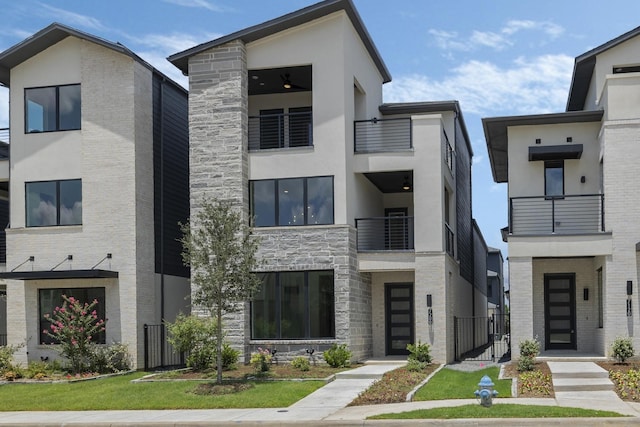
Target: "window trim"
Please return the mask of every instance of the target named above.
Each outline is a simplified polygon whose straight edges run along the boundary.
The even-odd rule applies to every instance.
[[[250,218],[253,218],[254,214],[252,210],[253,204],[253,197],[252,184],[255,182],[274,181],[274,196],[275,224],[269,225],[253,226],[258,228],[273,227],[290,227],[313,226],[320,226],[335,225],[335,177],[332,175],[320,175],[322,176],[300,177],[274,178],[269,179],[249,180],[249,187]],[[292,180],[295,179],[303,179],[303,206],[305,206],[304,224],[280,224],[279,182],[285,180]],[[332,222],[325,224],[312,224],[308,223],[309,214],[308,213],[309,208],[308,201],[308,180],[317,178],[331,178]]]
[[[81,83],[72,83],[68,84],[54,85],[31,87],[25,87],[23,100],[24,106],[24,134],[34,134],[69,131],[81,130],[82,126],[82,117],[81,113],[82,99],[82,94],[80,97],[80,122],[78,128],[60,129],[60,88],[63,87],[78,86],[80,89],[80,94],[82,93],[81,87]],[[28,126],[28,103],[27,94],[28,90],[45,89],[49,88],[55,88],[56,125],[56,129],[38,131],[40,130],[29,131]]]
[[[276,337],[266,337],[258,338],[254,337],[254,301],[250,300],[250,340],[254,341],[269,340],[288,340],[292,341],[311,340],[326,340],[335,339],[336,335],[336,323],[335,319],[336,313],[336,294],[335,279],[336,277],[335,270],[292,270],[290,271],[273,271],[257,273],[265,275],[270,274],[275,274],[275,293],[277,297],[275,304],[274,310],[276,318]],[[322,337],[311,337],[311,328],[309,292],[309,273],[332,273],[333,283],[333,327],[332,336]],[[304,337],[292,338],[282,338],[282,288],[280,278],[281,273],[304,273],[304,279],[303,289],[304,295]],[[258,293],[263,291],[264,280]]]
[[[60,182],[69,182],[76,181],[80,182],[81,192],[80,191],[81,201],[82,201],[82,178],[76,178],[74,179],[48,180],[34,181],[24,181],[25,188],[24,192],[25,196],[25,201],[24,205],[25,211],[25,222],[24,224],[25,228],[48,227],[59,227],[80,226],[83,224],[82,213],[81,214],[80,222],[75,224],[60,224],[60,211],[61,207],[60,198]],[[56,183],[56,224],[38,225],[29,225],[28,216],[28,206],[27,199],[29,194],[28,189],[28,184],[48,183],[52,183]]]
[[[544,190],[545,198],[562,198],[565,194],[565,171],[564,160],[548,160],[544,162]],[[547,170],[552,168],[560,168],[562,171],[562,193],[553,195],[547,193]]]

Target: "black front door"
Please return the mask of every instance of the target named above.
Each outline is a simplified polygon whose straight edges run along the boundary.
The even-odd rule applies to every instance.
[[[576,342],[575,288],[575,274],[546,274],[544,279],[545,293],[545,349],[549,350],[558,349],[577,349]]]
[[[414,320],[413,311],[414,304],[412,283],[390,283],[385,285],[385,302],[386,324],[386,355],[408,355],[406,345],[414,342]]]

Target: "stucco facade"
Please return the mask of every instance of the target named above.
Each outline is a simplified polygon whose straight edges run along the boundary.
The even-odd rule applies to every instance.
[[[458,102],[431,102],[411,104],[382,104],[382,85],[391,78],[350,0],[329,0],[173,55],[168,59],[189,76],[191,212],[197,211],[202,194],[231,201],[247,221],[253,221],[255,234],[261,241],[258,257],[264,261],[258,273],[265,280],[260,296],[240,312],[225,319],[226,337],[247,358],[258,347],[276,350],[280,361],[312,351],[317,355],[333,344],[347,344],[355,361],[406,353],[406,343],[421,341],[431,344],[435,360],[446,362],[454,358],[453,316],[472,316],[473,306],[486,308],[486,285],[474,294],[474,260],[471,207],[471,149]],[[332,314],[332,321],[310,309],[318,301],[311,299],[317,273],[332,278],[320,311]],[[296,321],[305,325],[297,335],[290,333],[289,316],[300,309],[303,313]],[[391,309],[397,297],[399,318],[406,319],[393,325]],[[486,246],[482,261],[485,271],[480,275],[486,280]],[[322,319],[321,332],[316,332],[316,317]],[[300,203],[287,204],[298,193]]]
[[[638,318],[638,286],[640,268],[638,262],[640,231],[636,214],[640,201],[636,187],[636,164],[640,151],[637,143],[638,127],[637,96],[640,86],[640,75],[630,66],[636,63],[640,30],[637,28],[577,57],[566,112],[554,114],[483,119],[495,180],[507,183],[510,202],[510,222],[508,230],[512,341],[515,345],[514,355],[518,354],[517,342],[538,336],[545,354],[609,356],[612,342],[619,336],[632,337],[635,346],[640,345],[635,331],[640,326]],[[563,186],[560,193],[550,187],[550,180]],[[553,289],[554,280],[569,290]],[[559,292],[567,302],[554,301]],[[553,314],[557,310],[565,310],[564,317]],[[527,219],[527,215],[536,216],[538,221]]]

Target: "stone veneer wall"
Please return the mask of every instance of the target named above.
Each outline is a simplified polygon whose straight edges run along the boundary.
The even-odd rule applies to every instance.
[[[246,48],[242,41],[236,40],[195,55],[189,59],[189,123],[190,145],[189,159],[190,167],[190,214],[193,219],[197,214],[203,197],[215,197],[220,200],[230,201],[241,213],[243,219],[248,219],[248,97]],[[209,315],[201,308],[194,306],[192,312],[202,315]]]
[[[244,345],[245,357],[260,347],[278,350],[277,354],[280,360],[288,360],[299,355],[305,355],[307,349],[311,348],[315,350],[314,356],[320,361],[322,352],[335,343],[345,343],[352,352],[352,361],[364,360],[372,355],[371,302],[371,279],[369,274],[360,274],[357,270],[357,256],[355,244],[355,228],[343,225],[321,227],[277,227],[256,229],[255,233],[261,240],[258,256],[266,261],[261,270],[268,271],[334,270],[335,324],[335,339],[325,340],[250,340],[250,331],[244,327],[249,314],[248,305],[244,313],[226,319],[227,338],[235,345]]]

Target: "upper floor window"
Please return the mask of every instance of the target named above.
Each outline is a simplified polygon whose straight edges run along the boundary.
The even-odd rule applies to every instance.
[[[562,160],[554,160],[552,161],[545,161],[544,167],[545,169],[545,196],[562,196],[564,193],[564,164]]]
[[[275,226],[320,225],[334,223],[333,176],[326,177],[292,178],[250,181],[250,193],[251,213],[254,217],[256,227]]]
[[[74,180],[49,181],[37,182],[29,182],[25,184],[26,206],[26,227],[46,226],[69,225],[77,225],[82,224],[82,184],[80,179]]]
[[[29,133],[70,130],[77,130],[81,128],[81,107],[80,84],[74,84],[72,85],[56,86],[25,89],[25,132]]]

